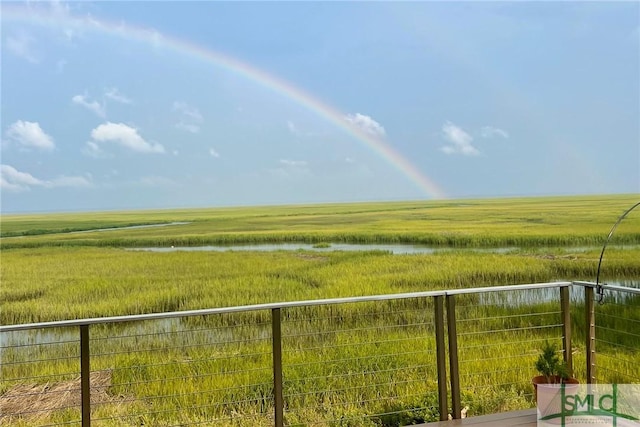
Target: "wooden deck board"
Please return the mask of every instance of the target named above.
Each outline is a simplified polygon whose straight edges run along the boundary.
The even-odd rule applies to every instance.
[[[428,427],[452,427],[457,426],[512,427],[536,427],[537,423],[536,409],[526,409],[526,410],[479,416],[456,420],[435,422],[435,423],[422,424],[419,426]]]

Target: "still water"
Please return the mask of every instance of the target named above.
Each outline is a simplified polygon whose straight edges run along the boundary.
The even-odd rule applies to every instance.
[[[301,250],[321,252],[342,251],[383,251],[395,254],[402,254],[433,253],[440,249],[428,246],[404,244],[353,244],[333,243],[326,247],[320,247],[312,244],[292,243],[283,243],[281,244],[257,244],[235,245],[207,246],[181,247],[158,247],[130,248],[127,250],[158,252],[191,251],[211,251],[215,252],[236,251],[259,251],[263,252],[280,251],[301,251]],[[505,248],[503,251],[510,250]]]
[[[457,251],[491,253],[505,253],[516,252],[522,249],[518,247],[470,248],[437,247],[414,244],[363,244],[331,243],[329,246],[299,243],[279,243],[277,244],[250,244],[195,246],[126,248],[126,250],[156,252],[169,252],[184,251],[188,252],[209,251],[214,252],[237,251],[259,251],[263,252],[278,251],[309,251],[320,252],[343,251],[382,251],[397,255],[416,254],[432,254],[438,252],[446,252]],[[535,250],[562,250],[576,252],[582,252],[590,250],[599,250],[601,247],[562,247],[560,248],[535,248]],[[609,245],[610,248],[618,247],[624,249],[638,248],[640,245]]]

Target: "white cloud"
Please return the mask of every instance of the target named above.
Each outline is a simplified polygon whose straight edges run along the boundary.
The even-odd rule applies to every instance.
[[[176,128],[192,133],[198,133],[200,130],[200,126],[192,123],[186,123],[183,121],[179,121],[181,122],[176,123]]]
[[[92,141],[87,141],[86,145],[82,151],[86,155],[90,157],[97,158],[106,158],[111,157],[110,155],[100,148],[100,147],[96,142]]]
[[[386,136],[386,132],[383,126],[370,117],[359,113],[347,115],[344,118],[347,122],[357,127],[366,133],[373,136],[378,137]]]
[[[29,34],[24,32],[18,34],[13,36],[9,36],[6,38],[5,45],[10,52],[32,63],[36,64],[40,62],[41,58],[34,47],[35,38]]]
[[[147,142],[139,135],[138,130],[122,123],[116,123],[108,122],[99,126],[92,130],[91,135],[93,140],[87,143],[88,150],[95,150],[98,144],[97,143],[111,142],[136,152],[147,153],[164,153],[165,149],[161,144]]]
[[[198,109],[184,102],[178,101],[173,102],[173,111],[178,112],[180,116],[179,122],[176,125],[177,128],[193,133],[198,133],[200,130],[200,126],[203,121],[203,117]]]
[[[62,2],[58,0],[53,0],[48,3],[50,9],[50,13],[56,17],[60,19],[69,17],[71,13],[71,9],[69,4],[65,2]]]
[[[79,30],[76,28],[67,27],[64,23],[74,19],[72,12],[70,3],[56,0],[54,0],[44,3],[49,5],[48,13],[55,22],[61,23],[60,30],[64,38],[68,42],[73,42],[80,34]]]
[[[18,170],[11,166],[2,164],[0,167],[0,185],[3,190],[16,191],[28,191],[30,186],[42,185],[42,182],[28,173],[18,171]]]
[[[84,188],[92,186],[91,182],[88,178],[81,176],[62,176],[49,182],[48,186],[53,187],[65,187],[80,188]]]
[[[220,155],[214,148],[210,148],[209,151],[210,156],[214,157],[215,158],[219,158],[220,156]]]
[[[478,155],[481,153],[471,144],[474,138],[461,128],[449,121],[448,121],[443,124],[442,130],[444,139],[450,144],[441,147],[441,150],[447,154],[460,154],[470,156]]]
[[[282,179],[298,179],[311,176],[311,171],[308,167],[308,162],[303,160],[280,159],[279,161],[280,167],[266,170],[270,175]]]
[[[485,126],[481,129],[480,133],[483,138],[489,138],[500,137],[506,139],[510,138],[508,132],[502,129],[491,126]]]
[[[87,100],[87,95],[76,95],[72,97],[72,103],[82,106],[87,109],[93,112],[98,116],[102,118],[106,118],[106,113],[103,105],[102,105],[95,100],[91,102]]]
[[[298,160],[294,160],[282,159],[281,158],[280,163],[287,166],[296,167],[306,167],[308,163],[306,161]]]
[[[147,176],[141,178],[138,184],[147,187],[174,187],[178,184],[176,182],[168,178],[160,176]]]
[[[55,188],[59,187],[74,188],[86,188],[92,186],[91,180],[82,176],[63,176],[50,180],[45,180],[39,179],[28,173],[19,171],[12,166],[3,164],[0,167],[0,189],[14,192],[29,191],[32,187]]]
[[[298,137],[304,138],[318,136],[313,131],[305,130],[302,129],[292,121],[291,120],[287,120],[286,125],[288,130],[290,134],[295,136]]]
[[[45,133],[37,122],[32,122],[19,120],[10,125],[6,133],[7,137],[11,140],[26,147],[48,150],[54,150],[55,144],[52,137]]]
[[[117,88],[110,88],[105,91],[105,97],[106,97],[114,101],[125,104],[131,104],[132,100],[125,95],[120,92]]]

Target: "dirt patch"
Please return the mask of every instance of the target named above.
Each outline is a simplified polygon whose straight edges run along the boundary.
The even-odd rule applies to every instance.
[[[545,255],[537,255],[535,256],[536,258],[552,260],[560,259],[573,261],[578,259],[578,257],[570,254],[564,255],[543,254]]]
[[[5,425],[14,421],[34,421],[48,418],[55,411],[71,408],[81,409],[81,381],[79,377],[75,379],[56,383],[36,384],[19,384],[6,391],[0,398],[0,425]],[[93,372],[90,375],[90,387],[91,405],[115,401],[119,399],[108,394],[108,390],[111,385],[112,374],[110,370]]]
[[[315,261],[325,261],[329,259],[327,256],[317,255],[313,254],[301,253],[295,255],[299,258]]]

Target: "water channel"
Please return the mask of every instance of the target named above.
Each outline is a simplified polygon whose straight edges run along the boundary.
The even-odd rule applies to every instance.
[[[130,251],[169,252],[183,251],[188,252],[208,251],[213,252],[238,251],[309,251],[320,252],[343,251],[382,251],[397,255],[426,254],[456,251],[494,253],[505,253],[516,252],[522,249],[518,247],[472,248],[437,247],[414,244],[368,244],[328,243],[318,244],[292,243],[270,243],[266,244],[252,244],[164,247],[125,248]],[[0,335],[0,347],[43,345],[58,343],[77,343],[79,338],[77,328],[55,328],[29,331],[4,333]],[[514,307],[555,301],[559,300],[558,289],[541,289],[530,292],[502,292],[481,294],[478,303],[485,305],[496,305]],[[129,328],[134,335],[142,332],[141,330],[152,330],[159,334],[184,330],[185,326],[180,318],[174,318],[145,322],[135,326],[124,326],[124,330]],[[169,223],[86,230],[72,233],[84,233],[180,225],[188,224],[188,222],[173,222]],[[562,247],[558,248],[535,248],[536,251],[547,249],[581,252],[591,250],[599,250],[599,247]],[[640,288],[640,280],[626,280],[608,283],[622,286]],[[571,299],[573,303],[581,303],[583,299],[582,293],[577,289],[573,289]],[[639,248],[640,245],[621,245],[622,249]]]
[[[439,252],[446,252],[457,251],[491,253],[505,253],[516,252],[525,248],[515,247],[495,247],[473,248],[438,247],[415,244],[354,244],[342,243],[320,244],[322,245],[299,243],[267,243],[263,244],[212,245],[202,246],[184,246],[127,248],[126,250],[135,251],[162,252],[174,252],[179,251],[194,252],[207,251],[214,252],[237,251],[259,251],[263,252],[278,251],[309,251],[320,252],[343,251],[382,251],[397,255],[424,254],[431,254]],[[575,247],[541,248],[536,247],[535,250],[539,251],[546,250],[563,250],[577,252],[583,252],[591,250],[600,250],[600,247],[589,247],[577,246]],[[640,245],[610,245],[609,248],[632,249],[640,248]]]

